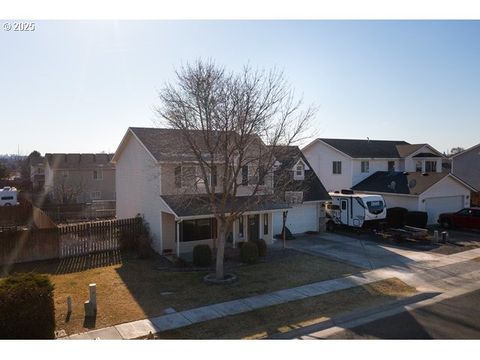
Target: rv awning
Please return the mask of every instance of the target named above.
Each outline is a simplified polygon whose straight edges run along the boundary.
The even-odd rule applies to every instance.
[[[214,216],[214,212],[209,201],[208,197],[204,196],[172,195],[162,195],[161,197],[166,204],[173,212],[177,218],[182,218],[198,216]],[[243,212],[254,212],[275,211],[288,210],[290,207],[287,203],[274,200],[267,196],[262,196],[258,195],[253,197],[245,196],[237,196],[227,203],[225,211],[228,215],[232,210],[242,208]],[[216,201],[220,202],[220,198],[218,196]]]

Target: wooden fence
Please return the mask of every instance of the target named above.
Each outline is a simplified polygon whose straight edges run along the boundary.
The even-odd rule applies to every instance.
[[[116,212],[115,201],[98,201],[98,202],[75,204],[42,205],[41,208],[52,220],[58,223],[76,222],[111,218],[115,218]]]
[[[142,219],[138,218],[99,221],[77,224],[71,224],[52,229],[40,230],[13,230],[0,231],[0,264],[8,264],[32,261],[78,256],[112,250],[130,248],[135,245],[136,236],[141,231]]]

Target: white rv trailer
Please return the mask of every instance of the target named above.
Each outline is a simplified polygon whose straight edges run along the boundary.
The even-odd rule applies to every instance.
[[[340,192],[333,192],[329,193],[332,200],[325,205],[327,217],[327,229],[332,230],[335,225],[342,225],[359,228],[363,227],[366,223],[371,222],[379,221],[386,218],[386,205],[383,196],[375,194],[363,194],[355,193],[350,190],[343,190]]]
[[[17,189],[13,187],[5,187],[2,189],[0,189],[0,206],[9,206],[18,205],[17,196]]]

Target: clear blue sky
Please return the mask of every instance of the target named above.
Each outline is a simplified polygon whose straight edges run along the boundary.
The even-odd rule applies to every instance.
[[[0,31],[0,153],[16,153],[19,145],[21,153],[27,154],[33,150],[44,152],[114,152],[128,126],[152,126],[155,118],[152,108],[157,104],[157,91],[165,81],[172,79],[175,66],[200,58],[210,58],[234,71],[249,61],[253,66],[269,68],[275,66],[283,69],[288,80],[307,103],[314,103],[320,108],[312,125],[320,137],[362,138],[404,140],[412,143],[427,142],[441,151],[457,146],[468,147],[480,142],[480,21],[261,21],[36,21],[36,32],[23,33]]]

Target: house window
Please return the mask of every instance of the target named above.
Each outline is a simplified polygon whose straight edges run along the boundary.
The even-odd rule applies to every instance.
[[[249,173],[248,166],[246,165],[242,167],[242,185],[248,185],[248,177]]]
[[[416,170],[414,171],[418,172],[422,172],[422,162],[421,160],[417,160],[416,163]]]
[[[239,237],[242,238],[244,237],[244,227],[243,216],[240,216],[238,221],[239,225]]]
[[[333,161],[332,163],[333,167],[332,172],[334,174],[341,174],[342,172],[341,166],[342,162],[340,161]]]
[[[181,166],[177,166],[174,171],[175,177],[175,186],[176,188],[180,188],[181,186]]]
[[[184,220],[181,224],[181,241],[184,242],[204,240],[215,238],[215,230],[216,226],[215,219],[208,218],[206,219]]]
[[[395,171],[395,162],[393,161],[388,161],[388,171],[391,172]]]
[[[101,199],[101,192],[99,191],[95,191],[91,193],[91,200],[97,200]]]
[[[369,161],[361,161],[361,172],[364,173],[368,173],[369,171]]]
[[[103,178],[103,171],[101,170],[93,170],[93,179],[96,180],[102,180]]]
[[[181,170],[182,172],[182,177],[181,182],[183,187],[194,187],[195,185],[195,174],[196,174],[194,166],[183,166]]]
[[[217,186],[217,167],[214,165],[213,165],[210,170],[210,185],[213,186]]]
[[[265,167],[263,166],[259,166],[259,171],[258,169],[259,175],[258,173],[259,178],[258,179],[258,183],[259,185],[263,185],[265,184],[265,180],[266,174]]]
[[[303,163],[298,163],[300,164],[295,165],[294,172],[294,180],[303,180],[304,178],[304,173],[305,169]]]
[[[426,161],[425,164],[425,171],[428,172],[436,172],[437,161]]]
[[[268,226],[268,214],[264,214],[263,217],[263,231],[264,235],[268,235],[269,231]]]

